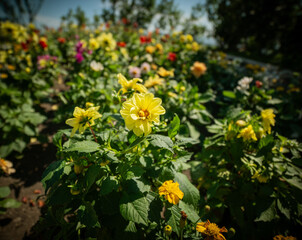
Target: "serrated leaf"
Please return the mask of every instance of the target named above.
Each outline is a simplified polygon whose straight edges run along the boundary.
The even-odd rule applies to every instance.
[[[151,135],[150,138],[151,138],[150,143],[152,146],[166,149],[172,152],[173,154],[173,143],[171,139],[169,137],[161,135],[155,134],[153,135]]]
[[[176,233],[179,237],[180,233],[180,229],[179,225],[181,216],[181,210],[177,205],[173,205],[172,207],[167,209],[166,216],[167,220],[168,218],[167,224],[171,226],[172,227],[172,231],[176,232]]]
[[[137,231],[137,229],[134,222],[130,221],[128,222],[130,223],[126,226],[125,231],[127,232],[131,232],[136,233]]]
[[[189,180],[184,174],[180,173],[175,173],[175,176],[174,181],[179,183],[180,190],[184,193],[184,196],[182,200],[186,203],[193,205],[195,207],[197,207],[197,205],[200,199],[199,191],[198,190]]]
[[[52,163],[48,166],[48,167],[43,173],[41,183],[42,181],[43,186],[45,189],[45,194],[49,188],[58,180],[59,180],[63,171],[65,164],[65,162],[63,161],[56,161]]]
[[[100,195],[106,195],[115,190],[118,188],[118,181],[114,178],[116,177],[110,176],[106,178],[102,183],[100,189]]]
[[[168,132],[168,136],[171,138],[172,138],[177,135],[180,125],[180,120],[178,116],[177,115],[176,113],[175,115],[169,126]]]
[[[290,210],[284,207],[283,206],[278,198],[277,202],[277,206],[281,213],[285,216],[286,216],[286,218],[290,220]]]
[[[142,195],[140,196],[132,194],[131,196],[124,192],[120,202],[120,212],[123,217],[127,220],[132,221],[139,224],[143,224],[147,226],[148,222],[148,212],[149,206],[148,202],[144,196]]]
[[[184,201],[180,201],[179,204],[180,209],[186,213],[188,217],[188,219],[194,223],[196,223],[200,218],[198,214],[195,210],[193,206],[185,203]]]
[[[269,222],[273,220],[276,216],[275,202],[272,202],[272,203],[266,210],[262,212],[259,218],[255,219],[255,222],[261,221],[265,222]]]
[[[94,209],[90,204],[91,203],[85,203],[85,205],[81,205],[78,210],[79,210],[78,213],[80,222],[87,227],[100,227],[100,223],[99,223],[97,215]]]
[[[67,152],[73,151],[82,152],[86,152],[86,153],[98,151],[100,146],[99,144],[93,141],[86,140],[84,141],[76,142],[69,147],[70,148],[63,150]]]
[[[100,172],[101,166],[97,165],[93,165],[89,167],[85,175],[85,178],[87,190],[88,191],[89,189],[93,184],[97,178]]]
[[[301,191],[302,189],[302,181],[301,179],[297,177],[294,177],[289,179],[285,178],[284,178],[286,181],[295,187],[300,189]]]

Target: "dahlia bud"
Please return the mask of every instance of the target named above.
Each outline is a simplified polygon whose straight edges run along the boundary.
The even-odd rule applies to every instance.
[[[166,225],[164,229],[164,232],[166,236],[170,236],[172,232],[172,227],[170,225]]]
[[[181,211],[180,226],[181,230],[182,229],[185,227],[187,219],[187,214],[183,211]]]
[[[242,127],[246,126],[246,122],[243,120],[237,120],[236,123],[237,126]]]

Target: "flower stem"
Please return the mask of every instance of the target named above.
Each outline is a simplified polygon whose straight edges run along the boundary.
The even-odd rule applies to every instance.
[[[88,120],[88,124],[91,131],[93,135],[95,142],[98,143],[98,142],[95,135],[94,131],[93,131],[89,122]]]

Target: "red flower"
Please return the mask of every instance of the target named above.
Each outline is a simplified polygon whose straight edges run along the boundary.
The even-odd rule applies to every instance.
[[[27,51],[28,49],[28,43],[22,42],[21,45],[24,51]]]
[[[45,41],[41,40],[39,42],[40,46],[44,49],[48,47],[47,43]]]
[[[169,51],[167,59],[173,62],[176,61],[177,57],[176,53],[170,52]]]
[[[137,28],[138,27],[138,23],[136,22],[134,22],[133,25],[134,28]]]
[[[142,44],[145,43],[150,43],[151,41],[151,36],[140,36],[140,41]]]
[[[59,43],[64,44],[66,41],[66,39],[61,37],[60,37],[57,39]]]
[[[106,29],[109,29],[110,27],[110,23],[108,21],[105,25]]]
[[[125,26],[128,22],[127,18],[122,18],[122,21]]]
[[[261,88],[263,84],[262,82],[257,80],[255,83],[257,88]]]
[[[124,42],[117,42],[117,45],[120,47],[126,47],[126,43]]]

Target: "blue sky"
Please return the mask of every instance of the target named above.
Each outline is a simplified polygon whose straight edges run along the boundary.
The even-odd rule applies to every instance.
[[[75,10],[79,5],[84,11],[88,18],[92,19],[95,14],[100,14],[104,5],[100,0],[45,0],[38,14],[36,19],[37,23],[44,24],[54,27],[58,27],[59,25],[61,16],[66,14],[70,8],[71,9]],[[191,10],[191,7],[195,5],[199,2],[204,2],[204,0],[175,0],[175,2],[178,7],[184,14],[184,16],[189,15]]]

